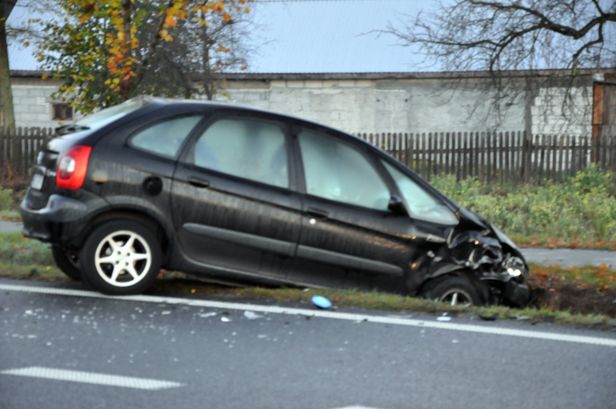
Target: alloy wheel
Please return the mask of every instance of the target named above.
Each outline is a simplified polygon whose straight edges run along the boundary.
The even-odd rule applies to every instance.
[[[135,285],[145,277],[150,268],[152,261],[152,252],[146,240],[140,235],[132,231],[124,230],[126,231],[116,231],[109,234],[100,241],[96,249],[94,262],[96,270],[102,279],[111,285],[117,287],[127,287]]]

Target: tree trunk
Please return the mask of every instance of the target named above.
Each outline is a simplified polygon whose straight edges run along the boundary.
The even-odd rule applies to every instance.
[[[14,129],[15,125],[11,84],[8,55],[8,50],[6,36],[6,27],[5,23],[9,13],[6,13],[6,18],[2,12],[0,15],[0,128],[7,128]]]

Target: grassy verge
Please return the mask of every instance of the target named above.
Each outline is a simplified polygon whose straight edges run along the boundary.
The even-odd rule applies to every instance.
[[[477,316],[486,319],[507,319],[528,320],[532,322],[556,322],[569,324],[606,327],[613,324],[616,314],[616,306],[613,302],[616,296],[616,272],[603,267],[564,268],[557,266],[548,267],[533,265],[531,284],[533,291],[533,299],[529,308],[515,309],[499,306],[473,307],[452,307],[445,304],[417,298],[377,292],[350,290],[244,287],[233,288],[216,285],[195,279],[181,273],[163,271],[150,293],[170,295],[240,300],[257,299],[269,302],[298,304],[310,307],[310,297],[317,293],[328,297],[339,307],[348,307],[388,311]],[[18,279],[30,279],[50,281],[60,281],[69,280],[54,266],[48,246],[37,241],[25,239],[18,233],[0,235],[0,276]]]
[[[5,221],[17,222],[21,222],[21,217],[18,211],[12,210],[1,210],[0,213],[0,220]]]
[[[497,184],[483,184],[475,179],[456,180],[455,176],[439,176],[432,179],[432,183],[445,194],[460,204],[481,215],[500,228],[519,244],[529,246],[616,249],[616,179],[612,173],[591,166],[561,183],[547,182],[542,185],[517,185],[501,186]]]
[[[21,219],[19,212],[19,204],[23,198],[24,192],[23,187],[16,190],[7,188],[0,186],[0,220],[5,221],[20,221]]]

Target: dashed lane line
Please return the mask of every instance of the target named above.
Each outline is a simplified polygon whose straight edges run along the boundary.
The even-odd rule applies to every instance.
[[[124,376],[81,371],[33,366],[35,367],[30,367],[11,369],[0,371],[0,374],[6,375],[62,381],[128,388],[146,390],[158,390],[179,387],[183,385],[179,383],[167,381],[136,377]]]

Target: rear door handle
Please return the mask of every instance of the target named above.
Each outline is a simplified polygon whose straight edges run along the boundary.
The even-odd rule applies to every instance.
[[[329,213],[325,210],[317,208],[312,207],[308,207],[307,212],[307,214],[313,217],[321,219],[325,219],[329,217]]]
[[[200,188],[206,188],[210,186],[210,182],[208,180],[199,178],[197,177],[192,176],[188,178],[188,183],[193,186]]]

